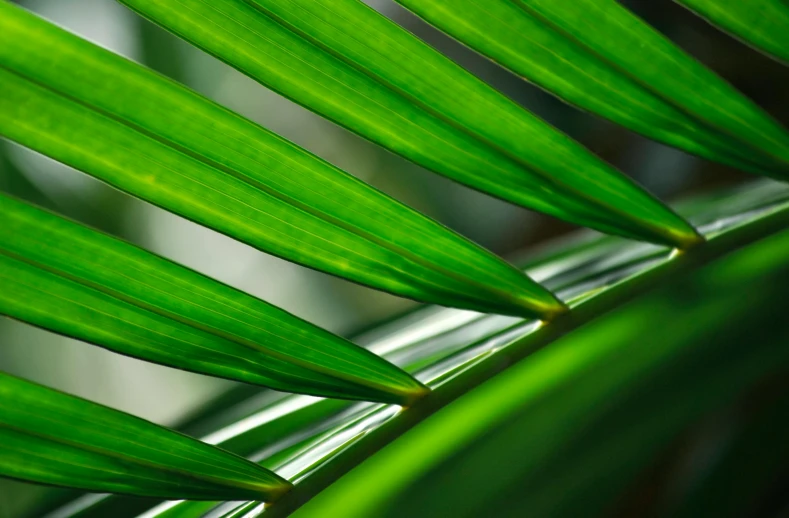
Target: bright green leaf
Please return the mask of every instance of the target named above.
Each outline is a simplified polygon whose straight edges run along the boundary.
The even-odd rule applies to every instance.
[[[789,64],[789,5],[783,0],[752,0],[742,1],[720,0],[674,0],[694,11],[714,24],[731,33],[756,48]]]
[[[66,32],[6,2],[0,0],[0,134],[83,171],[132,194],[275,255],[367,285],[410,298],[482,311],[549,317],[562,310],[562,305],[547,291],[497,257],[297,147],[245,119],[156,74]]]
[[[700,239],[686,222],[579,144],[521,108],[358,0],[121,0],[130,7],[267,86],[335,122],[427,168],[495,196],[598,230],[683,247]]]
[[[370,352],[260,300],[124,242],[0,194],[0,280],[0,313],[132,356],[184,369],[295,392],[406,404],[423,395],[426,389],[403,371]]]
[[[707,68],[701,65],[666,38],[614,0],[516,0],[525,12],[567,34],[629,76],[635,81],[668,101],[681,111],[692,114],[706,125],[737,139],[745,148],[736,150],[739,156],[763,162],[758,153],[764,155],[780,168],[778,179],[786,179],[789,168],[789,134],[769,116]]]
[[[755,173],[786,179],[789,172],[789,136],[769,117],[718,77],[612,0],[594,1],[556,0],[506,0],[435,2],[428,0],[397,0],[403,5],[442,30],[521,76],[574,105],[602,116],[649,137],[695,154]],[[742,3],[741,11],[752,11],[751,3]]]
[[[275,474],[238,456],[130,415],[5,374],[0,372],[0,475],[49,484],[83,488],[92,491],[103,491],[169,498],[274,500],[290,489],[290,484]]]

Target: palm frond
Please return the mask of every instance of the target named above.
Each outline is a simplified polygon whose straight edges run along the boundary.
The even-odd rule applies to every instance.
[[[291,516],[295,518],[321,518],[341,515],[349,518],[402,516],[444,518],[456,516],[549,517],[599,516],[612,507],[642,469],[653,463],[674,438],[700,416],[733,401],[763,378],[783,374],[789,364],[788,323],[775,324],[769,308],[785,297],[785,287],[774,283],[789,272],[785,261],[789,233],[783,232],[725,258],[677,284],[662,289],[555,343],[481,386],[387,446]],[[673,311],[674,321],[662,324],[660,332],[644,332],[653,328],[656,315],[663,315],[680,303],[682,311]],[[758,288],[764,299],[743,305],[743,293]],[[762,329],[758,340],[753,339],[754,329]]]
[[[706,158],[758,174],[785,180],[789,171],[789,135],[766,114],[717,76],[613,0],[574,1],[570,0],[493,0],[482,3],[470,0],[449,3],[426,0],[397,0],[424,19],[479,52],[574,105],[602,116],[651,138]],[[751,4],[742,4],[741,10],[758,17]]]
[[[572,311],[546,326],[536,321],[496,315],[487,315],[429,306],[358,337],[353,340],[402,368],[433,389],[430,395],[404,411],[390,405],[347,402],[340,404],[299,396],[264,400],[254,412],[228,423],[218,420],[204,439],[260,460],[262,465],[295,482],[295,488],[265,512],[271,516],[286,516],[301,505],[317,497],[313,511],[331,516],[344,501],[350,514],[353,510],[345,492],[334,493],[326,487],[369,457],[374,452],[392,442],[425,420],[425,425],[459,405],[466,405],[466,393],[489,379],[495,384],[502,369],[514,364],[531,373],[531,361],[552,353],[559,338],[598,319],[602,329],[574,342],[575,332],[565,338],[574,352],[556,353],[568,361],[565,382],[556,385],[556,390],[582,398],[592,390],[574,390],[575,372],[570,367],[584,363],[586,348],[611,358],[620,357],[620,348],[639,348],[646,328],[643,322],[675,302],[661,296],[629,314],[627,308],[609,320],[605,315],[659,286],[667,283],[682,287],[689,273],[710,262],[719,274],[701,272],[702,278],[733,283],[725,303],[710,302],[712,315],[703,306],[683,317],[689,322],[702,317],[711,319],[740,311],[770,319],[773,300],[768,297],[757,306],[742,304],[741,289],[762,272],[767,278],[759,288],[773,283],[780,293],[784,285],[774,282],[783,274],[787,240],[785,231],[757,250],[748,253],[761,239],[783,231],[789,222],[789,186],[765,180],[742,188],[717,192],[679,204],[677,210],[701,229],[709,242],[679,255],[664,248],[614,237],[586,235],[524,261],[524,270],[569,302]],[[152,509],[145,517],[200,517],[210,506],[201,502],[166,502]],[[670,346],[644,347],[642,360],[658,362],[695,344],[694,336],[678,333]],[[94,518],[124,506],[110,499],[86,499],[73,517]],[[763,345],[776,355],[760,365],[764,374],[787,365],[775,341]],[[225,512],[260,511],[258,503],[214,504]],[[280,426],[291,431],[285,440],[273,448],[265,437]],[[724,383],[711,388],[711,401],[719,401],[730,388]],[[482,430],[466,419],[462,426],[452,421],[457,434]],[[727,356],[715,349],[716,341],[701,341],[708,357]],[[518,376],[518,383],[539,385],[542,374]],[[537,388],[527,393],[516,391],[501,403],[518,400],[518,395],[540,398]],[[680,412],[666,436],[683,424],[690,414]],[[746,248],[736,261],[725,262],[721,258],[740,248]],[[698,280],[698,285],[715,294],[721,286]],[[591,379],[600,381],[597,371],[599,357],[594,357]],[[580,417],[597,406],[574,406]],[[700,319],[699,332],[715,333],[716,326],[704,326]],[[382,496],[389,486],[375,479],[382,491],[369,493]],[[741,344],[740,335],[732,333],[731,348]],[[603,330],[622,329],[606,338]],[[534,368],[549,376],[551,369]],[[491,416],[498,416],[496,407],[490,407]],[[533,416],[528,422],[532,425],[541,418]],[[409,456],[416,469],[422,464]],[[726,380],[728,370],[715,379]],[[392,473],[391,480],[394,488],[398,480]],[[622,366],[621,376],[631,372]],[[608,384],[599,390],[614,390]],[[426,433],[433,441],[441,438]],[[272,439],[283,440],[276,432]]]
[[[264,129],[178,85],[3,1],[0,11],[0,134],[70,165],[134,195],[270,253],[351,280],[414,299],[478,310],[549,317],[563,309],[551,294],[490,253]]]
[[[381,14],[356,0],[125,0],[121,3],[288,98],[416,164],[491,195],[610,235],[589,232],[531,256],[518,268],[271,132],[176,83],[0,0],[0,134],[124,191],[266,252],[386,292],[432,304],[348,341],[190,269],[4,194],[0,194],[0,314],[149,361],[298,394],[262,391],[189,429],[201,442],[98,405],[0,373],[0,474],[43,483],[136,496],[88,495],[52,512],[58,517],[124,516],[145,508],[147,518],[222,516],[424,516],[515,515],[576,516],[605,509],[668,442],[701,415],[741,396],[760,380],[789,368],[786,325],[770,314],[782,301],[789,243],[789,186],[768,179],[667,206],[590,151],[492,88]],[[753,173],[785,181],[789,172],[789,134],[770,115],[614,0],[505,0],[441,2],[397,0],[436,27],[566,101],[669,145]],[[786,9],[776,0],[756,0],[750,9],[714,0],[677,0],[757,47],[781,58]],[[761,341],[743,348],[752,331],[740,321],[770,328]],[[449,504],[430,495],[458,492]],[[509,471],[496,478],[488,475],[506,463]],[[671,313],[676,329],[656,316]]]
[[[222,499],[250,498],[274,499],[290,489],[291,485],[275,474],[244,459],[127,414],[5,374],[0,372],[0,474],[50,484],[71,486],[93,491],[108,491],[169,498]]]
[[[502,199],[602,231],[685,248],[699,239],[692,228],[652,197],[573,140],[521,108],[358,0],[285,1],[123,0],[126,5],[276,91],[376,143],[431,170]]]
[[[402,371],[367,351],[271,305],[131,245],[0,194],[3,224],[0,228],[0,278],[4,287],[0,295],[0,312],[41,327],[107,347],[116,352],[188,370],[294,392],[407,404],[424,394],[425,388]]]

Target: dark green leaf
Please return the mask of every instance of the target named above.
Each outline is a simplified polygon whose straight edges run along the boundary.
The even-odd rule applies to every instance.
[[[568,137],[527,112],[358,0],[122,0],[125,4],[276,91],[367,138],[427,168],[497,197],[602,231],[683,247],[699,240],[692,228],[658,201]]]
[[[0,475],[49,484],[83,488],[92,491],[104,491],[170,498],[211,499],[251,499],[272,501],[290,489],[290,483],[275,474],[240,457],[130,415],[4,374],[0,372]]]
[[[6,2],[0,0],[0,133],[128,192],[270,253],[402,296],[481,311],[550,317],[563,307],[549,292],[488,252],[262,128],[172,82],[62,30]]]
[[[789,322],[776,322],[774,308],[786,296],[788,232],[783,232],[725,258],[679,283],[674,283],[546,347],[444,408],[367,460],[293,514],[294,518],[391,516],[428,517],[559,517],[600,516],[637,477],[686,427],[705,413],[731,402],[765,375],[776,375],[789,367]],[[648,332],[669,314],[672,320],[660,322],[660,332]],[[743,293],[759,293],[743,305]]]
[[[569,102],[657,140],[701,156],[756,173],[783,179],[789,178],[789,136],[772,119],[714,74],[612,0],[503,0],[436,2],[429,0],[397,0],[429,22],[488,57]],[[773,17],[769,23],[752,2],[727,2],[698,0],[685,3],[726,4],[731,11],[747,13],[740,21],[756,32],[768,24],[780,25],[782,17]],[[777,2],[757,0],[761,4],[773,4],[773,9],[778,10]],[[787,39],[788,29],[780,34]]]
[[[756,0],[740,1],[718,0],[674,0],[694,11],[711,22],[763,52],[789,64],[789,4],[784,0]]]
[[[0,280],[0,313],[132,356],[181,368],[294,392],[406,404],[423,395],[426,389],[404,372],[370,352],[260,300],[124,242],[0,194]]]
[[[754,516],[769,516],[758,505],[767,502],[786,506],[785,480],[787,464],[789,460],[789,393],[785,383],[770,382],[759,393],[747,395],[745,399],[734,411],[723,415],[724,424],[719,420],[713,421],[712,437],[700,437],[713,443],[721,432],[725,437],[716,444],[711,444],[709,460],[689,477],[680,480],[668,487],[663,511],[654,515],[666,518],[694,518],[707,515],[719,518],[738,518]],[[769,494],[773,491],[782,495],[780,502]],[[786,380],[784,373],[778,375],[779,379]],[[780,514],[770,515],[779,518]]]

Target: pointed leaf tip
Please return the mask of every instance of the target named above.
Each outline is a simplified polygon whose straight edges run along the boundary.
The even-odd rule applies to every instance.
[[[617,2],[593,0],[455,0],[449,3],[430,0],[396,0],[401,4],[439,29],[522,77],[581,109],[594,113],[658,141],[742,170],[786,180],[789,173],[789,147],[786,132],[749,100]],[[676,0],[757,47],[789,60],[789,8],[783,0]]]
[[[390,293],[420,301],[492,313],[505,295],[487,287],[499,284],[511,267],[473,243],[254,123],[149,70],[75,36],[10,3],[0,1],[0,134],[93,176],[135,196],[271,254]],[[188,11],[183,5],[155,1],[150,7]],[[224,2],[204,2],[199,5],[211,12],[231,5]],[[243,2],[232,2],[231,8],[253,9]],[[232,46],[241,46],[241,39],[233,37]]]
[[[678,224],[675,226],[661,228],[660,232],[664,239],[663,243],[679,250],[687,250],[705,242],[705,238],[691,225],[679,216],[676,216]]]
[[[79,488],[95,492],[106,492],[172,499],[215,500],[234,500],[247,499],[275,501],[293,486],[276,474],[239,456],[131,415],[0,372],[0,475],[40,483]]]
[[[430,170],[498,198],[584,226],[637,239],[665,242],[666,238],[650,231],[650,223],[662,223],[659,202],[587,149],[492,88],[407,31],[358,0],[121,0],[127,6],[231,65],[252,78],[326,118]],[[427,2],[438,9],[451,10],[448,2]],[[205,31],[205,24],[210,21],[214,30]]]
[[[412,401],[425,387],[403,370],[368,351],[265,302],[132,245],[0,193],[0,313],[131,356],[184,369],[289,391],[322,396],[396,403]]]

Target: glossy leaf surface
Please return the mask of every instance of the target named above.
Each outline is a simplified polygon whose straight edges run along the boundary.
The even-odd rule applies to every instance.
[[[405,297],[483,311],[549,317],[563,308],[551,294],[497,257],[266,130],[164,78],[62,30],[2,0],[0,4],[0,134],[90,174],[118,188],[275,255]]]
[[[544,348],[438,412],[370,458],[293,514],[293,518],[392,516],[430,517],[535,516],[556,518],[607,515],[613,505],[685,428],[706,413],[732,402],[765,376],[777,375],[789,368],[788,323],[776,323],[771,308],[785,296],[787,267],[784,260],[789,243],[789,233],[784,232],[720,260],[679,283],[672,284]],[[663,325],[659,333],[643,333],[655,324],[655,315],[672,315],[671,325]],[[743,305],[743,293],[760,293]]]
[[[789,175],[789,137],[774,121],[717,76],[612,0],[594,1],[554,0],[509,0],[438,2],[427,0],[397,0],[430,23],[521,76],[574,105],[602,116],[654,139],[704,157],[752,172],[784,179]],[[750,3],[742,3],[742,10],[751,11]]]
[[[0,372],[0,475],[49,484],[78,487],[93,491],[108,491],[170,498],[213,499],[231,499],[250,498],[272,501],[290,489],[290,484],[275,474],[242,458],[133,416],[5,374]]]
[[[686,274],[713,259],[729,265],[717,269],[719,275],[735,284],[725,304],[708,306],[695,311],[672,298],[618,318],[618,324],[639,339],[618,341],[619,335],[611,335],[627,354],[616,355],[617,345],[608,342],[605,331],[594,334],[566,354],[582,362],[590,354],[604,353],[602,363],[619,358],[625,362],[638,354],[668,354],[678,351],[661,345],[643,350],[637,346],[649,337],[652,343],[683,336],[668,325],[661,325],[661,333],[644,333],[643,319],[653,318],[653,309],[670,311],[694,329],[691,338],[709,329],[695,325],[710,317],[705,308],[728,308],[737,301],[744,316],[772,319],[775,300],[762,298],[763,291],[750,282],[763,274],[771,277],[763,284],[779,299],[785,295],[785,284],[780,283],[789,238],[773,240],[773,246],[761,247],[755,241],[786,229],[789,222],[789,187],[769,180],[739,188],[722,190],[678,204],[676,208],[706,234],[708,243],[680,255],[661,247],[589,233],[548,248],[522,262],[528,272],[573,305],[571,313],[545,326],[533,320],[432,307],[421,309],[355,337],[355,341],[407,370],[433,389],[432,394],[404,411],[387,405],[346,402],[347,407],[326,407],[326,401],[305,402],[305,396],[290,396],[270,405],[268,401],[245,401],[200,431],[232,448],[253,448],[258,439],[263,448],[254,457],[295,484],[294,490],[264,511],[264,516],[283,517],[323,491],[341,475],[445,405],[463,402],[466,392],[487,379],[498,380],[501,369],[551,349],[559,336],[583,326],[579,331],[609,321],[606,312],[624,306],[635,297],[649,297],[650,288],[672,283],[693,295],[697,286],[686,283]],[[378,479],[369,479],[372,486],[355,492],[352,500],[336,500],[349,514],[379,496],[378,487],[387,493],[390,476],[395,484],[421,465],[419,459]],[[156,516],[202,518],[208,510],[203,503],[167,502],[150,509],[145,518]],[[227,502],[213,505],[212,515],[238,518],[258,516],[263,509],[254,503]],[[65,516],[98,518],[115,504],[122,507],[125,502],[109,497],[94,507],[89,500],[79,512],[69,511]],[[289,438],[303,443],[294,448],[289,441],[274,443],[256,437],[297,426]],[[453,433],[487,429],[472,419],[461,425],[452,421]],[[727,261],[720,257],[745,245],[757,251],[741,255],[739,261]],[[439,438],[426,449],[439,455],[447,445]],[[753,337],[759,326],[742,326],[739,320],[731,322]],[[502,406],[520,399],[520,391],[501,398]],[[720,335],[730,337],[738,348],[744,339],[734,332]],[[702,284],[698,290],[713,293],[722,287]],[[532,371],[521,380],[526,384],[539,382]],[[567,381],[567,393],[574,393],[572,376]],[[755,298],[742,305],[746,291]],[[589,365],[593,377],[600,363]],[[768,369],[777,367],[772,360],[763,366]],[[714,358],[719,349],[705,349]],[[650,406],[635,405],[647,413]],[[233,413],[241,420],[234,424]],[[722,370],[720,380],[729,375]],[[709,325],[710,334],[718,327]],[[250,415],[250,408],[260,411]]]
[[[683,247],[699,240],[692,228],[670,210],[570,138],[524,110],[358,0],[218,0],[122,0],[128,6],[264,84],[325,117],[429,169],[506,200],[606,232]]]
[[[0,313],[132,356],[185,369],[295,392],[407,404],[425,393],[425,389],[406,373],[370,352],[260,300],[124,242],[0,194],[0,276],[4,288],[0,292]]]
[[[678,3],[694,11],[701,16],[759,50],[780,60],[789,65],[789,5],[783,0],[750,0],[744,2],[721,0],[674,0]]]

